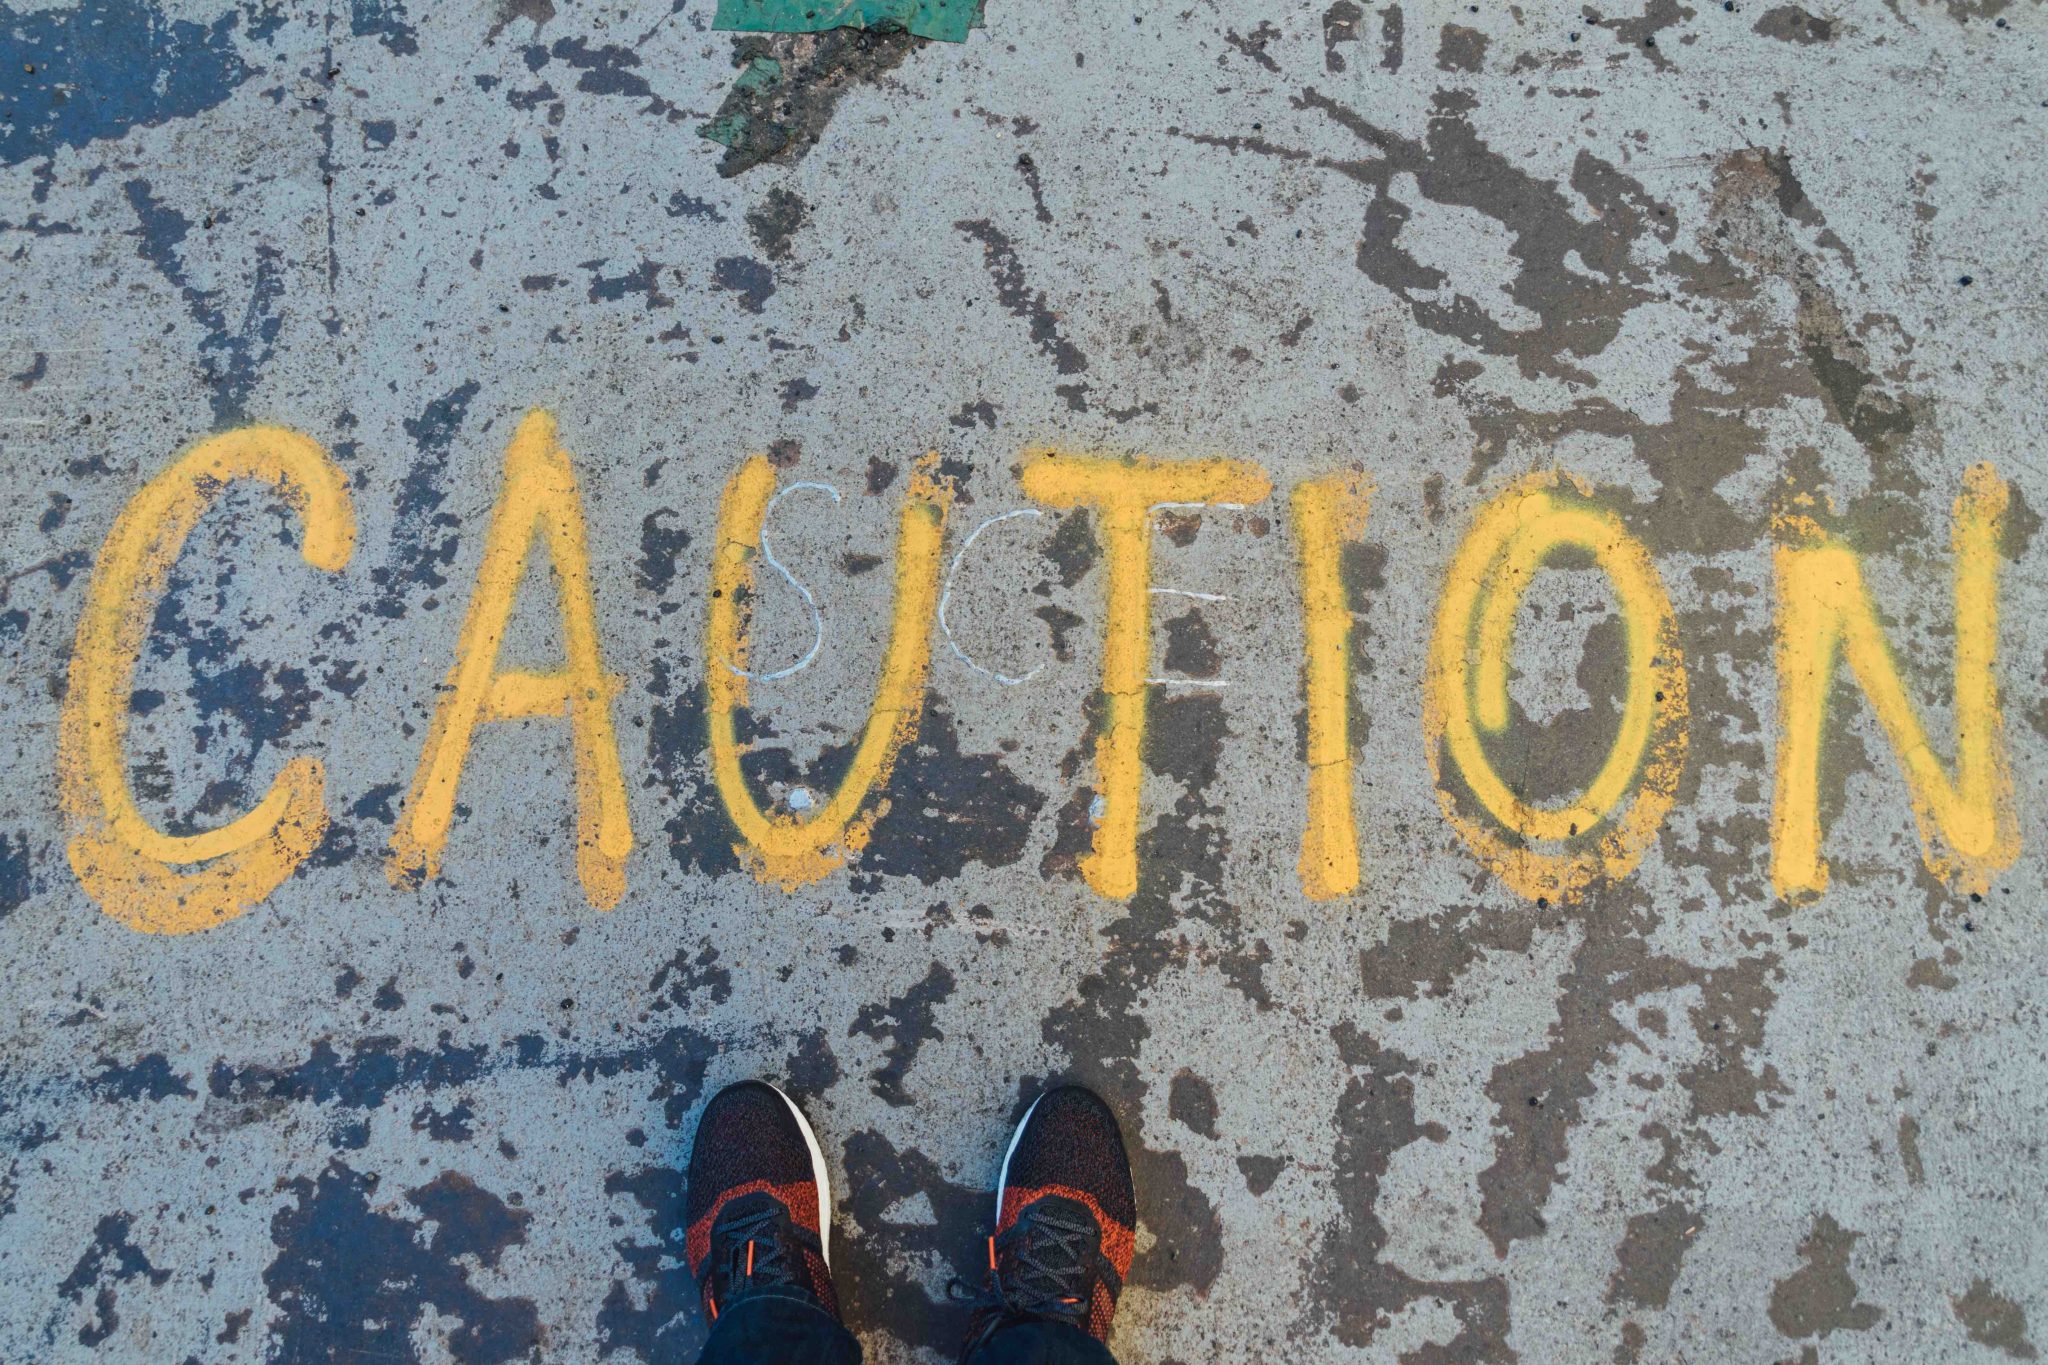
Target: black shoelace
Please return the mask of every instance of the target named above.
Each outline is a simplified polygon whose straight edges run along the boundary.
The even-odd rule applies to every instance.
[[[790,1225],[786,1209],[778,1203],[764,1201],[759,1208],[720,1219],[717,1233],[723,1244],[723,1262],[715,1301],[723,1308],[753,1294],[771,1291],[794,1291],[807,1298],[813,1294],[793,1259],[795,1229]]]
[[[971,1325],[963,1359],[1000,1325],[1026,1319],[1054,1320],[1086,1330],[1091,1312],[1101,1233],[1094,1219],[1084,1210],[1062,1207],[1043,1199],[1026,1210],[1008,1232],[991,1240],[991,1270],[983,1292],[972,1297]],[[948,1288],[954,1298],[970,1297],[956,1278]]]

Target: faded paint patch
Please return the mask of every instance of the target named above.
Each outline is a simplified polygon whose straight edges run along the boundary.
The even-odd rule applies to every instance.
[[[712,22],[715,29],[786,33],[815,33],[843,27],[907,33],[917,37],[964,43],[970,30],[982,25],[983,0],[720,0]]]

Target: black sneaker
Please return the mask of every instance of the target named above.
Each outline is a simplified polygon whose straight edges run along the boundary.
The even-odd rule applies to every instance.
[[[1010,1143],[996,1191],[995,1234],[988,1239],[989,1280],[972,1313],[963,1361],[998,1327],[1025,1320],[1060,1321],[1105,1341],[1135,1249],[1135,1195],[1128,1159],[1114,1114],[1100,1098],[1078,1086],[1066,1086],[1043,1093],[1025,1114]]]
[[[839,1309],[830,1275],[827,1212],[832,1207],[826,1167],[815,1136],[795,1103],[771,1084],[751,1080],[726,1087],[711,1100],[700,1117],[687,1171],[687,1257],[709,1320],[755,1293],[772,1293],[812,1300],[838,1321]]]

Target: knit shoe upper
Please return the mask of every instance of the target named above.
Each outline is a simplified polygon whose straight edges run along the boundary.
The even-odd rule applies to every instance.
[[[969,1352],[1001,1324],[1022,1319],[1062,1320],[1104,1341],[1135,1250],[1135,1188],[1115,1115],[1101,1099],[1079,1086],[1050,1090],[1036,1100],[1015,1133],[997,1186],[996,1234],[989,1238],[989,1286],[974,1307],[967,1347]]]
[[[687,1258],[710,1319],[754,1293],[777,1293],[815,1301],[837,1320],[839,1312],[829,1268],[829,1180],[814,1136],[796,1105],[772,1085],[750,1080],[726,1088],[713,1098],[701,1116],[687,1171]]]

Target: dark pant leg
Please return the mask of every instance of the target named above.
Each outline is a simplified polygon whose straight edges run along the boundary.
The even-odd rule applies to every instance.
[[[1115,1359],[1108,1350],[1085,1331],[1062,1323],[1037,1321],[1023,1321],[999,1328],[969,1358],[968,1365],[1116,1365]]]
[[[825,1311],[808,1300],[781,1295],[761,1294],[744,1299],[719,1315],[711,1331],[697,1365],[860,1365],[862,1354],[859,1342]]]

